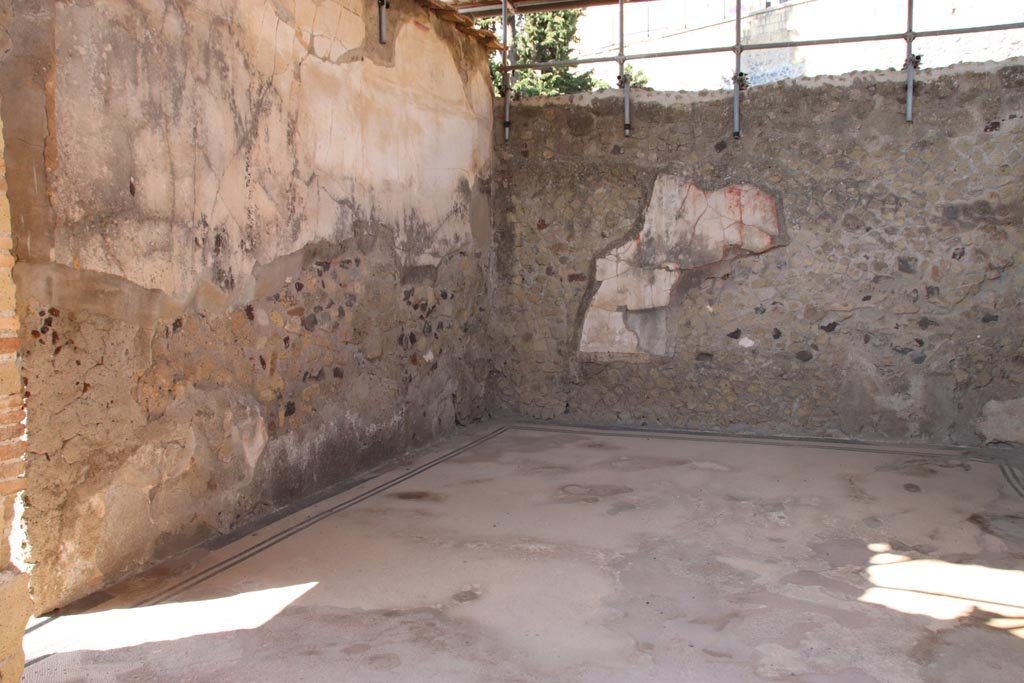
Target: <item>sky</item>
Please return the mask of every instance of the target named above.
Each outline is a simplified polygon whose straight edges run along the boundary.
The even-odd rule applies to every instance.
[[[905,2],[891,0],[744,0],[742,26],[746,39],[768,42],[905,32],[907,19]],[[626,53],[631,54],[731,45],[735,39],[735,3],[731,0],[656,0],[625,5]],[[906,50],[904,40],[812,47],[747,53],[743,71],[761,76],[765,82],[779,78],[844,73],[857,70],[902,68]],[[939,67],[962,61],[1000,60],[1024,54],[1024,29],[1000,32],[915,40],[915,53],[923,54],[923,67]],[[698,90],[730,87],[734,58],[731,52],[720,54],[643,60],[635,63],[648,75],[651,87],[663,90]],[[1024,21],[1024,0],[919,0],[915,5],[915,30],[987,25]],[[587,8],[580,22],[576,57],[616,55],[618,47],[618,5]],[[598,78],[615,84],[618,68],[615,63],[591,66]]]

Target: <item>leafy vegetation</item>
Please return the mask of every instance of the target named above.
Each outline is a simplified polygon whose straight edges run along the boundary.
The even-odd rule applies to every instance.
[[[546,62],[572,59],[572,48],[578,40],[578,22],[583,10],[565,10],[517,15],[515,46],[518,62]],[[514,93],[526,96],[545,96],[586,92],[610,87],[608,83],[594,77],[592,70],[581,71],[566,67],[554,67],[548,69],[518,71],[512,89]],[[501,93],[500,54],[495,54],[491,62],[491,73],[496,93]],[[631,77],[633,86],[644,87],[647,83],[647,77],[642,71],[627,64],[626,71]],[[500,35],[500,19],[491,19],[481,23]]]

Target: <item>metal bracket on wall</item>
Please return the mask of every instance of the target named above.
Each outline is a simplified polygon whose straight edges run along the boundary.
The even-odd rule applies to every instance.
[[[741,86],[741,82],[745,77],[741,69],[742,53],[743,48],[741,38],[742,0],[736,0],[735,11],[735,44],[734,48],[735,56],[735,66],[733,80],[733,129],[732,133],[734,139],[740,139],[741,135],[740,114],[740,96]]]
[[[624,114],[623,125],[624,137],[631,137],[632,130],[631,121],[631,113],[630,90],[631,80],[629,75],[625,71],[625,63],[626,65],[624,38],[624,0],[619,0],[619,41],[618,62],[619,68],[618,81],[618,85],[623,91]]]
[[[630,76],[623,71],[618,77],[617,81],[618,87],[622,89],[623,93],[624,108],[623,131],[625,137],[631,137],[632,130],[631,121],[631,113],[630,94],[631,80]]]
[[[913,92],[916,72],[920,69],[922,61],[922,55],[916,54],[910,54],[905,62],[903,68],[907,71],[906,114],[905,120],[909,123],[913,123]]]
[[[504,142],[508,143],[510,139],[511,127],[511,102],[515,54],[514,45],[511,51],[508,47],[510,20],[512,24],[513,45],[515,40],[514,7],[510,14],[510,3],[506,0],[502,0],[502,11],[501,15],[502,29],[502,45],[506,48],[502,53],[502,93],[504,101],[503,132]],[[510,56],[513,62],[510,66]]]
[[[390,4],[388,0],[377,0],[378,10],[378,36],[380,44],[386,44],[387,42],[386,10],[389,8]]]
[[[906,59],[904,67],[907,73],[905,117],[906,122],[913,122],[913,94],[915,73],[920,63],[920,58],[913,53],[913,43],[914,37],[913,26],[914,4],[913,0],[908,0],[907,5],[907,29],[905,37],[906,43]]]

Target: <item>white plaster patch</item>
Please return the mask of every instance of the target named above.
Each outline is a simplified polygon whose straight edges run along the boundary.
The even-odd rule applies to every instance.
[[[682,176],[661,175],[656,181],[646,213],[644,227],[636,238],[597,258],[595,276],[599,284],[585,316],[579,350],[586,352],[667,354],[672,347],[667,338],[667,326],[647,325],[631,329],[626,324],[626,312],[653,311],[667,307],[682,272],[745,255],[763,253],[776,245],[780,230],[775,201],[761,189],[748,185],[733,185],[708,193]],[[738,342],[746,349],[757,343],[745,337]]]
[[[975,423],[988,443],[1001,442],[1024,444],[1024,397],[1016,399],[1003,401],[993,400],[987,402],[983,409],[983,417]]]
[[[598,309],[589,309],[585,318],[581,338],[581,351],[604,350],[612,350],[625,353],[640,353],[639,341],[637,335],[626,327],[623,313]]]

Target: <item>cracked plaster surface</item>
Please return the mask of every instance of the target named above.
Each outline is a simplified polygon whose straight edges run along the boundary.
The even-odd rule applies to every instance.
[[[59,56],[55,87],[55,115],[60,138],[53,199],[59,218],[54,235],[55,263],[117,275],[185,301],[206,276],[245,299],[253,267],[316,240],[351,237],[356,223],[393,227],[404,260],[414,265],[436,265],[445,253],[471,244],[468,212],[457,207],[488,161],[491,94],[486,72],[467,68],[435,34],[425,13],[392,13],[399,21],[390,47],[364,40],[369,29],[363,0],[231,2],[220,0],[185,6],[106,2],[99,6],[57,5],[54,24]]]
[[[596,259],[595,278],[599,285],[587,309],[580,340],[580,351],[587,352],[668,354],[672,348],[665,326],[663,309],[669,305],[673,290],[684,272],[751,254],[760,254],[775,246],[780,233],[777,208],[770,195],[751,185],[731,185],[709,193],[682,176],[667,173],[656,180],[641,234]]]
[[[484,371],[478,337],[488,259],[491,87],[481,46],[412,2],[392,2],[387,45],[377,42],[377,9],[374,0],[202,0],[188,3],[117,0],[77,3],[39,1],[34,12],[0,13],[12,47],[0,63],[4,119],[16,121],[8,160],[19,263],[15,271],[31,420],[26,519],[37,611],[63,605],[159,559],[338,482],[478,415]]]

